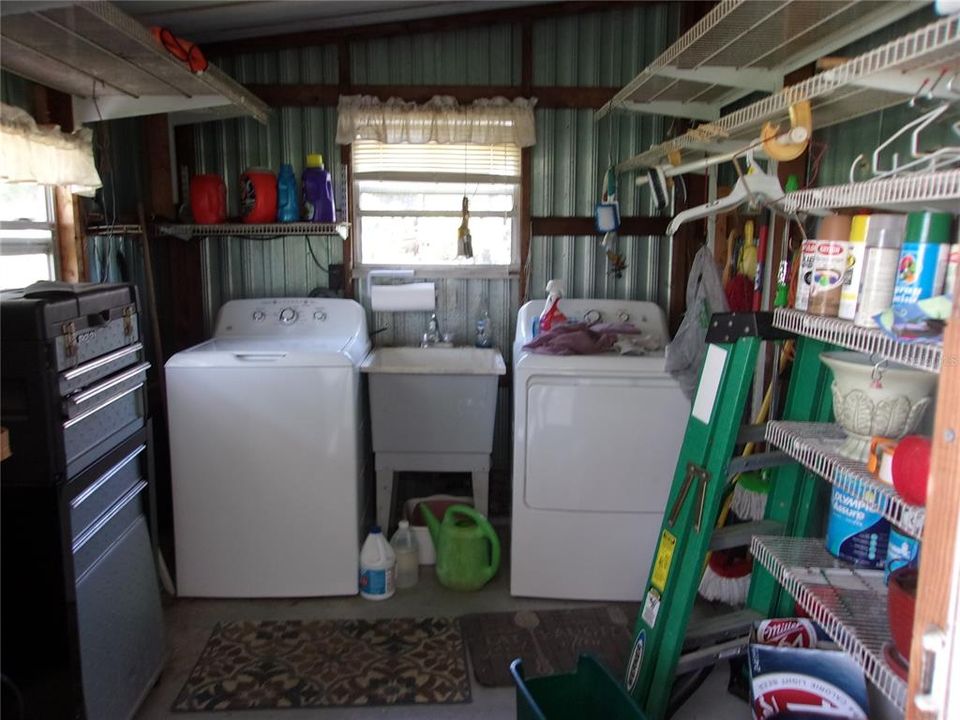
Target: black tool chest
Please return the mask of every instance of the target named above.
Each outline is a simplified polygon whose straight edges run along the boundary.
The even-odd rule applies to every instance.
[[[0,416],[9,431],[12,453],[0,470],[2,525],[2,657],[4,717],[51,718],[131,718],[161,669],[164,648],[161,605],[148,517],[152,511],[152,443],[146,403],[147,362],[141,339],[136,291],[133,285],[39,283],[26,289],[0,293]]]

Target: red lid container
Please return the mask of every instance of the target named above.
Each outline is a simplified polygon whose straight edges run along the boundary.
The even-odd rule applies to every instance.
[[[255,169],[249,169],[240,176],[241,206],[241,218],[244,223],[272,223],[276,221],[277,213],[277,182],[275,174],[271,171]]]
[[[192,176],[190,183],[190,204],[195,224],[218,224],[226,221],[226,189],[224,180],[218,175],[206,174]]]

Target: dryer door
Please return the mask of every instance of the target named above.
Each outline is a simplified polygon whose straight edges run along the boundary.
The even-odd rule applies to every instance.
[[[524,500],[533,509],[608,512],[664,512],[689,412],[689,403],[675,382],[667,375],[636,377],[532,377],[527,385],[526,459]]]

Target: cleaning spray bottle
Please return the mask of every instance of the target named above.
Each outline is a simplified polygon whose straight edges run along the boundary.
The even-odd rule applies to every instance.
[[[554,325],[558,325],[566,322],[567,318],[562,313],[559,308],[559,303],[562,297],[562,285],[559,279],[551,279],[546,286],[546,290],[548,297],[544,309],[539,318],[538,324],[538,332],[544,332],[551,329]]]

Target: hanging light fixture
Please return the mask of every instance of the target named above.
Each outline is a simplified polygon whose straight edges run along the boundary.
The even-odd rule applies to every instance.
[[[469,228],[469,203],[468,198],[465,194],[462,201],[462,221],[458,231],[457,254],[462,257],[473,258],[472,239]]]

